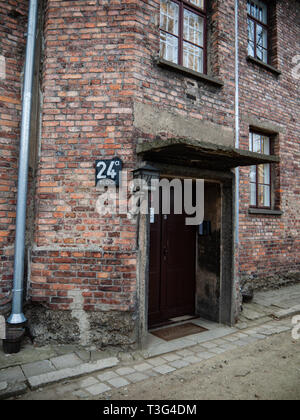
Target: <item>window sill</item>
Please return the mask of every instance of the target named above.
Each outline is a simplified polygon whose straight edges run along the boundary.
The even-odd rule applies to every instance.
[[[281,71],[280,71],[274,67],[255,58],[251,56],[247,56],[247,61],[251,62],[267,70],[268,70],[277,76],[279,76],[282,74]]]
[[[249,208],[249,214],[256,215],[264,215],[279,216],[283,215],[283,212],[279,210],[263,209],[253,208]]]
[[[220,88],[224,86],[224,83],[220,80],[216,78],[195,71],[182,66],[171,62],[161,58],[160,58],[155,62],[161,67],[169,69],[167,70],[172,70],[180,73],[208,83],[215,85],[215,86]]]

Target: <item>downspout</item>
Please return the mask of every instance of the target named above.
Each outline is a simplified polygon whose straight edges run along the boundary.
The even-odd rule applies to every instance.
[[[239,25],[238,27],[239,21],[238,17],[239,13],[239,0],[235,0],[235,146],[238,150],[240,144],[239,142],[240,126],[239,117],[240,119],[239,110]],[[235,187],[236,191],[235,198],[235,241],[237,247],[239,244],[239,211],[240,181],[240,177],[239,166],[235,170],[235,175],[236,183]]]
[[[38,0],[30,0],[29,10],[25,68],[22,104],[22,115],[19,162],[18,181],[17,206],[16,215],[16,232],[15,245],[14,268],[12,312],[7,322],[14,325],[23,324],[26,320],[23,311],[24,266],[25,248],[26,216],[28,181],[29,152],[31,119],[32,95],[35,55],[36,33],[38,14]]]

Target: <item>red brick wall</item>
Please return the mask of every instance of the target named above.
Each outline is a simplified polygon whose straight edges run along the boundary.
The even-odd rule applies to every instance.
[[[211,122],[232,131],[234,127],[234,0],[212,1],[210,17],[210,66],[212,75],[224,81],[224,88],[218,88],[199,80],[193,87],[196,96],[195,100],[187,96],[193,79],[159,68],[155,62],[159,52],[159,0],[110,0],[72,1],[48,0],[45,14],[43,80],[43,99],[41,149],[37,180],[35,236],[32,258],[30,292],[33,301],[46,303],[50,308],[64,310],[70,307],[69,291],[73,289],[81,290],[84,297],[84,309],[134,311],[136,307],[136,274],[137,270],[136,225],[125,217],[102,217],[94,210],[98,195],[94,183],[94,163],[97,158],[118,156],[123,159],[126,170],[135,168],[135,144],[138,137],[154,137],[134,127],[133,101],[153,105],[160,109],[183,116]],[[255,273],[259,278],[299,267],[299,224],[297,197],[299,193],[299,122],[296,117],[297,86],[291,75],[291,58],[296,54],[295,41],[299,32],[296,13],[300,13],[296,0],[285,2],[278,0],[277,14],[278,34],[272,34],[280,40],[274,48],[273,64],[280,67],[283,75],[278,78],[268,71],[246,61],[246,4],[241,1],[240,23],[241,113],[241,147],[248,149],[249,120],[253,117],[281,126],[278,149],[281,159],[279,184],[281,209],[285,212],[282,217],[248,216],[249,198],[248,169],[241,170],[241,226],[240,271],[245,278]],[[7,228],[10,224],[8,211],[14,211],[14,192],[16,177],[16,150],[11,148],[17,140],[17,127],[11,126],[19,115],[20,102],[11,103],[7,100],[0,104],[11,111],[3,113],[13,116],[0,140],[7,157],[3,162],[14,169],[9,176],[1,172],[1,188],[5,188],[0,203],[5,221],[1,222],[1,235],[4,255],[12,244],[13,236]],[[20,101],[20,85],[13,79],[19,73],[14,72],[9,96],[5,85],[5,97]],[[12,270],[1,254],[2,285],[7,288],[6,280],[11,280]],[[24,46],[23,33],[18,47],[22,53]]]
[[[273,8],[273,14],[272,23],[276,22],[277,32],[273,28],[272,51],[272,63],[283,73],[278,77],[269,71],[246,61],[247,52],[246,13],[245,9],[241,9],[240,20],[241,39],[240,44],[241,96],[241,147],[247,149],[249,145],[249,125],[248,121],[252,118],[259,119],[262,124],[268,122],[278,126],[280,131],[275,142],[275,152],[280,156],[280,165],[276,167],[276,207],[283,211],[283,216],[248,215],[250,197],[249,174],[249,168],[241,169],[241,215],[240,236],[241,240],[240,253],[240,272],[243,279],[251,278],[257,288],[267,283],[276,285],[279,279],[289,273],[299,271],[300,260],[299,187],[300,172],[299,163],[299,137],[300,133],[299,110],[299,81],[292,77],[293,64],[292,59],[299,51],[297,41],[299,37],[299,20],[300,14],[299,3],[294,0],[290,1],[277,1],[277,6]]]
[[[240,240],[239,273],[243,280],[251,279],[257,287],[268,284],[276,286],[276,282],[290,272],[299,272],[300,254],[299,239],[300,235],[299,214],[299,120],[298,81],[292,77],[292,58],[298,53],[297,42],[299,35],[299,4],[296,0],[271,2],[270,11],[271,64],[283,72],[279,78],[268,70],[247,61],[247,15],[246,2],[240,1],[239,27],[240,33],[240,122],[241,126],[240,147],[249,150],[249,120],[258,119],[261,126],[270,125],[280,130],[274,150],[281,160],[280,165],[276,165],[276,208],[284,212],[283,216],[250,216],[248,212],[250,201],[249,168],[241,168],[240,227]],[[215,89],[204,83],[198,83],[196,102],[186,98],[186,77],[158,68],[154,61],[159,49],[159,36],[157,28],[159,1],[139,2],[145,24],[141,34],[141,41],[138,46],[141,58],[138,71],[144,84],[140,84],[138,99],[146,103],[156,103],[158,107],[180,114],[234,128],[234,0],[211,2],[210,20],[212,65],[212,74],[225,82],[223,89]],[[136,135],[142,137],[143,132]]]
[[[0,2],[0,55],[5,57],[6,67],[5,78],[0,79],[0,310],[6,311],[7,307],[6,305],[10,300],[10,294],[13,275],[13,257],[15,226],[15,215],[16,195],[18,150],[20,133],[21,105],[21,74],[23,70],[26,40],[24,36],[26,31],[28,0],[6,0]]]
[[[80,289],[85,297],[84,308],[91,310],[107,309],[132,310],[135,304],[136,276],[136,226],[125,217],[100,217],[95,208],[98,195],[95,186],[95,159],[118,156],[123,160],[126,169],[133,168],[132,119],[132,99],[137,85],[133,75],[133,64],[138,58],[134,56],[135,38],[134,28],[136,16],[135,1],[58,1],[48,0],[45,21],[45,57],[43,73],[43,91],[44,97],[43,110],[41,155],[38,173],[36,231],[31,270],[31,295],[33,301],[46,303],[53,309],[68,309],[72,299],[68,298],[68,290]]]
[[[195,102],[186,98],[187,90],[184,78],[175,74],[170,79],[170,73],[158,68],[154,61],[159,51],[159,0],[79,2],[48,0],[45,24],[45,55],[43,79],[44,86],[43,123],[40,166],[38,171],[36,232],[31,269],[31,295],[33,301],[47,303],[50,308],[67,309],[69,305],[68,290],[75,288],[84,291],[86,309],[94,310],[106,308],[127,310],[135,307],[136,277],[136,225],[123,217],[100,217],[95,210],[97,194],[94,184],[94,163],[97,158],[117,155],[123,159],[126,169],[134,168],[135,159],[135,139],[146,134],[133,128],[133,100],[156,105],[167,110],[200,119],[213,121],[224,126],[234,126],[234,61],[234,43],[230,37],[233,30],[233,10],[229,2],[213,2],[212,27],[212,57],[211,64],[215,75],[223,79],[226,85],[222,90],[200,83],[200,98]]]
[[[160,108],[185,117],[192,117],[198,120],[213,122],[224,127],[234,128],[234,22],[234,16],[233,1],[212,1],[209,10],[209,19],[210,35],[208,65],[211,75],[224,81],[224,88],[221,89],[205,82],[197,82],[191,77],[187,77],[159,68],[155,62],[159,55],[159,43],[160,39],[159,26],[160,0],[138,1],[138,42],[136,47],[139,58],[135,70],[139,75],[138,93],[135,99],[146,103],[153,104]],[[197,87],[196,100],[188,98],[189,82],[195,83]]]

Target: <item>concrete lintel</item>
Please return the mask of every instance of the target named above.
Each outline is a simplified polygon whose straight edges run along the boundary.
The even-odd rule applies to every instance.
[[[267,135],[273,135],[284,134],[286,131],[286,127],[283,125],[278,124],[268,120],[256,117],[248,113],[245,113],[241,115],[241,117],[242,121],[246,122],[249,126],[251,130],[255,131],[256,130],[262,132],[263,132]]]

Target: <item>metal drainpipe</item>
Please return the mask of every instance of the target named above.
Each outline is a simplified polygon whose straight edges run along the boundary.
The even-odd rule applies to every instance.
[[[235,147],[239,149],[239,142],[240,126],[239,117],[240,119],[239,110],[239,26],[238,28],[239,21],[238,17],[239,13],[239,0],[235,0],[235,139],[236,137],[235,143]],[[235,210],[236,215],[235,216],[236,222],[235,241],[237,246],[239,243],[239,208],[240,174],[238,166],[235,170],[236,179]]]
[[[19,162],[16,224],[15,254],[14,259],[14,272],[13,293],[12,312],[7,322],[15,325],[25,323],[26,319],[23,313],[24,268],[25,246],[26,216],[28,181],[29,150],[32,100],[32,92],[35,57],[36,33],[38,14],[38,0],[30,0],[28,23],[25,69],[23,90],[22,109],[22,115]]]

